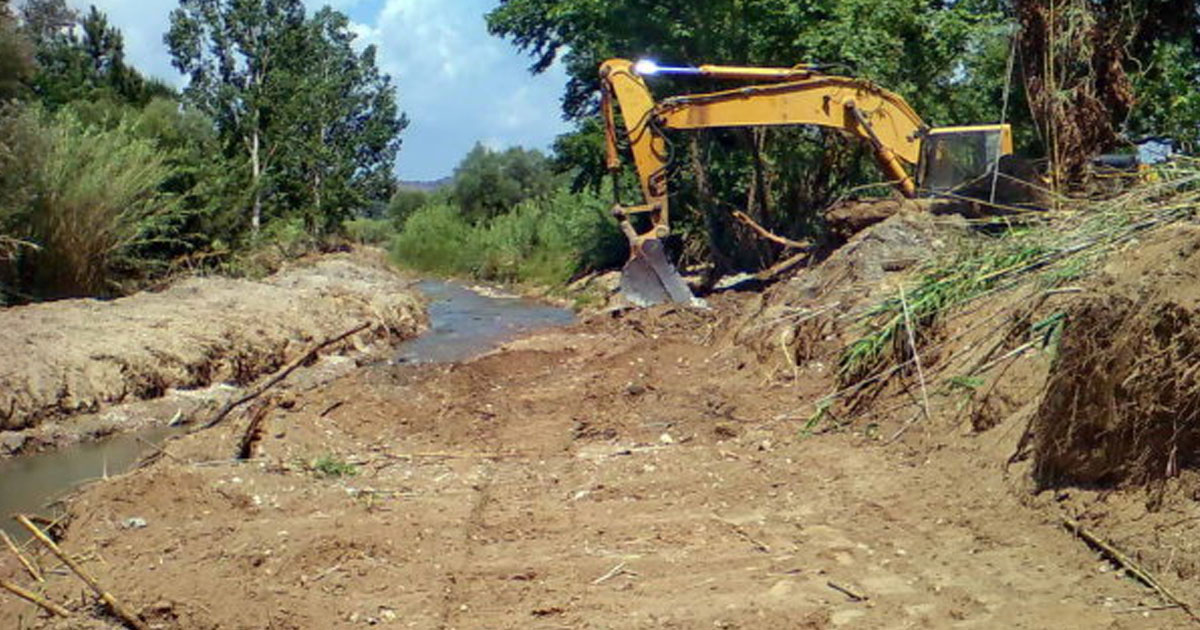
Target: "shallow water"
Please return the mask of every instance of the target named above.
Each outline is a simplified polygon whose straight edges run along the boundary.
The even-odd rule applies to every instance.
[[[427,363],[460,361],[485,352],[524,333],[543,328],[568,324],[575,320],[571,311],[524,298],[485,296],[459,284],[436,280],[424,280],[417,285],[429,301],[430,328],[422,335],[397,346],[396,362]],[[66,447],[50,452],[17,457],[0,462],[0,527],[22,540],[28,536],[9,516],[17,512],[47,514],[47,505],[83,482],[125,472],[181,428],[159,427]]]
[[[431,280],[426,280],[417,285],[430,301],[428,308],[431,325],[427,333],[398,345],[397,362],[427,363],[460,361],[490,350],[522,334],[536,329],[569,324],[574,321],[574,314],[569,310],[552,306],[533,300],[515,297],[487,297],[456,283]]]

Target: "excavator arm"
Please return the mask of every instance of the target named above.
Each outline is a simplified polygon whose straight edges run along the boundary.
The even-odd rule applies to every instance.
[[[695,68],[662,68],[645,62],[611,59],[601,64],[602,112],[605,120],[607,165],[611,171],[620,168],[616,114],[618,105],[645,203],[629,206],[614,206],[614,213],[631,245],[631,256],[623,277],[623,290],[638,303],[649,304],[665,301],[688,301],[692,294],[663,255],[660,240],[670,233],[667,176],[669,145],[663,131],[725,127],[811,125],[840,130],[870,143],[880,168],[900,193],[909,198],[917,196],[918,185],[908,171],[923,161],[922,144],[930,133],[955,134],[955,129],[930,130],[902,97],[864,80],[822,74],[816,66],[803,65],[790,68],[754,68],[706,65]],[[719,79],[770,81],[721,91],[673,97],[656,103],[642,75],[657,72],[691,75]],[[1007,125],[969,127],[970,133],[1000,132],[1003,153],[1011,152],[1011,140]],[[650,227],[639,232],[629,220],[633,214],[648,214]]]

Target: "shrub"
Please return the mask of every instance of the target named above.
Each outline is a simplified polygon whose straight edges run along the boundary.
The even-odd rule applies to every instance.
[[[154,263],[147,252],[158,241],[170,238],[172,221],[179,219],[177,198],[160,192],[160,186],[175,174],[168,164],[169,154],[158,149],[153,142],[139,136],[127,120],[108,130],[83,125],[68,109],[55,116],[42,121],[46,155],[44,161],[33,175],[33,194],[28,210],[29,237],[42,248],[33,258],[35,283],[43,292],[56,296],[110,294],[120,278],[146,274]]]
[[[428,272],[464,275],[479,279],[511,283],[531,283],[545,285],[562,285],[580,272],[618,264],[625,255],[624,239],[606,212],[606,205],[596,197],[559,190],[547,199],[526,201],[485,222],[473,225],[467,222],[456,207],[448,204],[433,204],[417,210],[407,221],[404,230],[393,240],[392,253],[400,263]]]
[[[359,218],[343,222],[343,227],[348,238],[357,243],[369,245],[379,245],[387,243],[396,233],[395,224],[389,219]]]

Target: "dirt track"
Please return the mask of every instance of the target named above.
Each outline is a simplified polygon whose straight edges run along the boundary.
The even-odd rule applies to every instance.
[[[899,449],[853,433],[804,436],[794,412],[830,384],[815,367],[794,384],[767,380],[745,350],[728,344],[722,314],[739,310],[732,296],[711,315],[671,308],[595,319],[568,330],[539,336],[461,366],[374,366],[295,399],[270,417],[263,457],[251,464],[217,463],[233,454],[242,427],[233,425],[176,441],[152,467],[84,490],[72,503],[67,548],[88,558],[99,578],[161,628],[351,628],[371,624],[419,628],[717,627],[732,628],[1161,628],[1183,623],[1180,613],[1159,610],[1151,619],[1121,611],[1154,601],[1147,591],[1114,572],[1040,509],[1024,506],[987,452],[1006,449],[1013,433],[983,445],[951,440]],[[358,476],[320,479],[307,466],[324,452],[358,465]],[[0,625],[31,627],[33,608],[4,599]],[[47,591],[62,602],[78,594],[78,584],[55,576]],[[72,623],[36,621],[32,627],[81,627]],[[832,584],[869,597],[855,603]],[[125,528],[129,518],[145,519],[146,528]]]
[[[718,294],[710,312],[671,307],[596,315],[572,327],[526,338],[482,358],[446,366],[374,365],[313,390],[281,390],[269,409],[259,457],[251,462],[233,462],[248,417],[171,442],[164,456],[135,473],[88,486],[69,501],[64,545],[156,628],[388,628],[1191,628],[1194,623],[1061,527],[1064,514],[1078,519],[1127,552],[1185,601],[1200,601],[1190,524],[1197,516],[1192,472],[1150,491],[1062,488],[1036,494],[1022,443],[1054,365],[1051,352],[1006,353],[991,341],[1089,293],[997,294],[945,323],[925,351],[928,404],[915,373],[906,373],[813,419],[815,401],[837,389],[833,368],[847,333],[836,315],[876,297],[889,280],[962,230],[903,215],[854,240],[821,266],[763,294]],[[32,606],[0,598],[0,628],[118,628],[80,603],[77,581],[56,574],[44,590],[91,623],[42,619]],[[936,384],[983,361],[990,386],[968,393]],[[1200,233],[1182,231],[1174,236],[1182,251],[1199,251]],[[0,576],[19,577],[13,558],[0,555]],[[329,476],[350,466],[353,476]]]

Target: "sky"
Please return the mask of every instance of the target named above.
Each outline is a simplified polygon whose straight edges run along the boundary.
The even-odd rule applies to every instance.
[[[327,4],[349,15],[360,43],[377,45],[380,70],[391,75],[398,90],[398,103],[409,119],[398,161],[397,174],[402,180],[434,180],[450,175],[461,158],[478,142],[495,149],[517,146],[547,150],[555,137],[569,128],[561,119],[560,99],[566,77],[559,65],[536,77],[528,73],[529,60],[507,42],[487,34],[484,15],[498,4],[498,0],[304,0],[312,12]],[[168,27],[168,15],[178,2],[170,0],[67,0],[72,7],[85,9],[94,3],[124,33],[127,59],[142,72],[182,86],[186,80],[173,69],[162,38]]]

